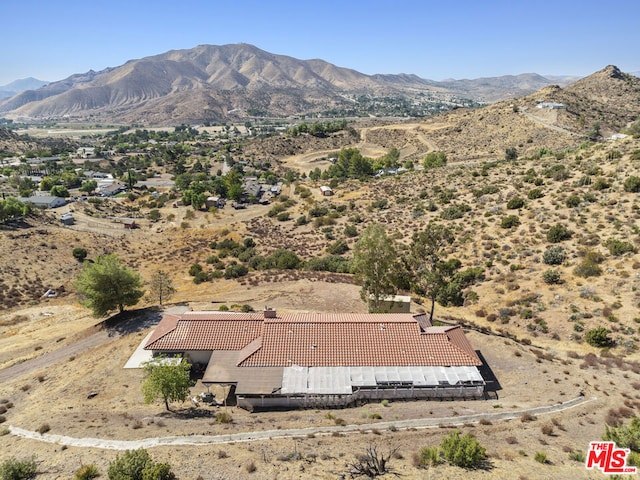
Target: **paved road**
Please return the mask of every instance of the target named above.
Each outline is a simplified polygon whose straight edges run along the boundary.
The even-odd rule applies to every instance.
[[[330,435],[335,432],[346,433],[358,433],[372,429],[381,430],[419,428],[437,428],[442,425],[462,425],[468,423],[477,423],[483,420],[505,420],[519,418],[525,413],[540,415],[558,412],[576,407],[595,400],[595,397],[587,399],[582,395],[571,400],[557,404],[529,409],[441,418],[425,418],[367,424],[336,426],[313,427],[298,429],[246,432],[211,436],[199,435],[156,437],[130,441],[93,438],[76,438],[62,435],[48,434],[42,434],[13,426],[9,426],[10,433],[19,437],[55,444],[78,447],[106,449],[113,450],[129,450],[162,446],[195,445],[211,445],[231,443],[250,442],[264,440],[300,437],[305,437],[309,435]]]

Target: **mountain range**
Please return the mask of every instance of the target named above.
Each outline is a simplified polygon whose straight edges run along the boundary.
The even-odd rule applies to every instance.
[[[15,95],[23,91],[28,90],[32,90],[37,89],[51,82],[39,80],[30,76],[29,78],[22,79],[14,81],[6,85],[0,86],[0,99],[10,97]]]
[[[224,46],[201,45],[191,49],[170,51],[162,54],[129,61],[118,67],[72,75],[64,80],[53,82],[36,89],[30,88],[8,98],[0,99],[0,115],[16,120],[53,119],[72,119],[80,121],[106,121],[130,124],[169,125],[237,120],[254,116],[284,117],[324,112],[348,112],[360,98],[388,98],[430,103],[444,109],[464,105],[466,99],[487,103],[523,96],[554,84],[563,84],[563,78],[550,79],[533,73],[471,80],[447,80],[439,82],[408,74],[388,75],[366,75],[351,69],[336,66],[323,60],[300,60],[288,56],[269,53],[249,44],[233,44]]]

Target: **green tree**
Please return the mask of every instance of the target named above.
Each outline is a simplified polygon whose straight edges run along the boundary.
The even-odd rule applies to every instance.
[[[50,189],[50,193],[52,196],[64,198],[69,197],[69,193],[67,188],[65,186],[61,185],[55,185]]]
[[[167,272],[161,269],[155,272],[151,277],[149,284],[150,296],[153,298],[158,300],[158,305],[163,306],[163,301],[168,299],[176,292],[171,278]]]
[[[100,317],[117,308],[120,312],[124,311],[124,307],[135,305],[144,294],[142,279],[137,273],[125,267],[120,259],[113,254],[97,256],[94,263],[85,262],[83,270],[76,280],[75,287],[83,298],[81,303],[91,309],[94,316]]]
[[[387,235],[383,227],[379,224],[370,224],[363,232],[360,238],[354,247],[353,269],[362,284],[361,295],[362,300],[369,303],[371,297],[374,310],[379,310],[384,297],[397,291],[394,282],[393,274],[396,262],[396,251],[393,241]]]
[[[93,193],[97,188],[97,181],[95,180],[90,180],[83,182],[79,190],[83,192],[85,192],[89,194]]]
[[[29,213],[30,209],[29,205],[21,202],[15,197],[9,197],[5,199],[0,199],[0,223],[4,223],[15,219],[19,217],[27,215]]]
[[[83,262],[87,256],[88,253],[86,249],[82,247],[77,247],[73,248],[72,253],[73,257],[80,262]]]
[[[427,170],[444,166],[447,164],[447,155],[443,152],[432,152],[427,154],[424,160],[423,164],[425,169]]]
[[[159,398],[164,401],[166,409],[170,412],[169,403],[177,401],[183,402],[188,398],[190,393],[189,389],[194,385],[190,378],[190,372],[191,366],[187,361],[183,359],[177,364],[171,363],[160,357],[144,363],[143,365],[145,377],[142,385],[142,389],[145,403],[151,403]]]
[[[483,466],[487,457],[485,448],[479,444],[478,440],[468,433],[461,436],[459,430],[450,434],[441,441],[441,450],[444,457],[450,464],[467,469],[476,469]]]
[[[46,176],[44,177],[43,177],[39,185],[40,190],[45,191],[50,191],[51,189],[55,184],[55,179],[51,177],[47,176]]]
[[[431,300],[430,319],[432,321],[437,297],[444,291],[452,276],[451,265],[442,261],[445,255],[445,249],[454,242],[455,238],[452,231],[448,228],[438,224],[430,223],[424,231],[414,234],[408,255],[404,260],[411,273],[411,287],[414,292],[428,296]]]

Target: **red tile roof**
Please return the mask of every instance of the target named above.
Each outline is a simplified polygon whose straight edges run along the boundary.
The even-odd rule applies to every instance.
[[[194,313],[179,314],[177,321],[170,315],[165,316],[146,345],[144,349],[153,350],[173,351],[202,350],[240,350],[260,336],[262,328],[263,319],[261,314],[221,314],[214,312],[202,312]]]
[[[162,333],[154,333],[145,348],[155,350],[243,350],[238,357],[239,366],[359,366],[480,366],[481,362],[460,327],[429,327],[422,331],[419,322],[424,325],[425,317],[405,314],[280,314],[275,318],[264,318],[262,314],[233,315],[214,312],[182,314],[178,320],[165,317],[157,328]]]

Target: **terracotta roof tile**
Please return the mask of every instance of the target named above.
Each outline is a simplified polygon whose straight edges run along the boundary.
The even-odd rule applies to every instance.
[[[459,366],[482,365],[478,357],[460,327],[426,327],[425,318],[408,314],[284,314],[264,319],[262,314],[233,315],[214,312],[185,313],[178,319],[165,317],[145,348],[156,350],[243,350],[238,359],[239,366],[335,366]]]

